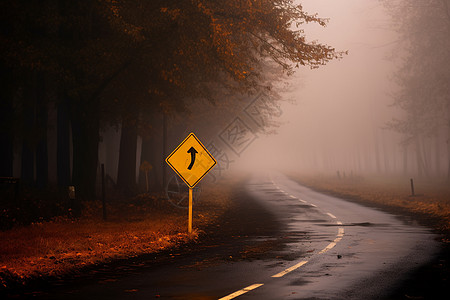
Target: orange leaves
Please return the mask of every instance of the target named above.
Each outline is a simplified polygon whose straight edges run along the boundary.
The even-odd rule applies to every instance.
[[[141,34],[146,43],[146,54],[158,79],[150,89],[154,95],[167,95],[176,93],[181,97],[197,97],[205,91],[200,83],[219,83],[229,86],[237,84],[244,88],[254,86],[258,78],[262,78],[259,73],[267,62],[274,62],[289,74],[292,73],[293,64],[317,67],[339,56],[333,49],[321,44],[307,44],[301,29],[292,29],[306,23],[313,22],[324,26],[327,20],[306,13],[291,0],[244,0],[240,1],[228,0],[221,1],[201,0],[185,0],[155,3],[150,1],[138,0],[139,5],[120,1],[106,0],[111,6],[111,14],[117,22],[121,23],[126,34],[132,36],[137,40]],[[118,11],[120,5],[132,8],[124,12]],[[257,76],[249,77],[250,73]],[[140,11],[139,7],[145,8]]]
[[[181,77],[180,70],[179,66],[176,64],[174,64],[171,69],[163,69],[160,71],[160,75],[163,80],[172,84],[179,87],[183,86],[183,82]]]
[[[105,6],[107,10],[109,10],[110,14],[108,17],[109,22],[115,27],[119,28],[122,32],[132,37],[136,41],[142,41],[144,38],[142,32],[144,28],[141,26],[131,23],[124,19],[121,4],[119,1],[113,0],[105,0]]]
[[[210,16],[214,15],[213,14],[212,10],[207,7],[202,1],[198,0],[197,3],[197,8],[204,14]]]
[[[177,19],[181,14],[181,10],[179,9],[170,9],[167,7],[162,7],[161,9],[160,7],[160,12],[166,14],[173,20]]]

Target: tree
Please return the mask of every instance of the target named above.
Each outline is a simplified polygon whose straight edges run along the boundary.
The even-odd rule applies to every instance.
[[[129,2],[121,1],[114,3],[110,10],[121,16],[117,26],[135,29],[135,34],[140,36],[141,47],[150,50],[143,54],[143,59],[155,75],[150,78],[149,87],[150,99],[158,104],[157,110],[166,115],[182,114],[184,116],[201,97],[215,104],[222,102],[230,107],[236,106],[233,102],[236,94],[256,93],[263,89],[273,88],[273,84],[265,79],[265,66],[270,62],[277,64],[286,74],[291,74],[295,65],[307,65],[314,68],[342,55],[330,47],[315,43],[308,44],[301,30],[292,30],[293,24],[300,26],[305,22],[315,22],[325,26],[325,20],[305,14],[300,6],[294,6],[292,1],[227,1],[218,3],[214,1],[188,1],[144,2],[137,6]],[[147,41],[152,41],[151,46],[144,46]],[[140,103],[141,110],[148,103]],[[223,97],[227,93],[233,97]]]
[[[0,90],[0,177],[13,177],[13,171],[14,139],[13,123],[14,125],[13,115],[14,117],[13,96],[14,90],[13,86],[14,82],[13,78],[13,74],[10,68],[0,65],[0,80],[3,84]]]
[[[266,77],[267,65],[277,64],[286,74],[292,74],[296,66],[307,66],[314,68],[343,55],[329,46],[307,41],[301,29],[302,24],[312,22],[325,26],[326,20],[306,13],[290,0],[219,1],[203,0],[130,1],[92,0],[77,1],[49,0],[40,1],[6,0],[1,5],[0,58],[3,70],[17,74],[14,80],[25,82],[36,73],[39,89],[23,88],[24,93],[57,94],[57,99],[53,100],[58,109],[58,181],[63,185],[68,183],[69,136],[68,129],[72,128],[73,154],[72,182],[77,186],[78,195],[87,198],[94,197],[98,158],[99,129],[109,124],[120,125],[122,129],[123,145],[121,152],[120,177],[132,179],[126,175],[135,172],[136,151],[133,150],[138,131],[144,128],[148,117],[160,114],[183,117],[199,99],[233,108],[239,97],[224,97],[225,94],[239,95],[254,94],[263,89],[270,89],[274,86]],[[24,114],[35,105],[41,125],[45,126],[45,111],[49,101],[23,102]],[[37,149],[33,148],[29,154],[26,148],[22,157],[25,167],[33,165],[31,159]],[[53,92],[44,82],[44,78],[54,78]],[[39,160],[45,165],[45,148],[39,148]],[[11,148],[5,145],[5,153]],[[46,144],[44,135],[41,144]],[[33,95],[22,99],[33,99]]]
[[[401,88],[400,92],[396,95],[394,104],[403,110],[405,114],[404,118],[394,120],[389,124],[391,128],[404,134],[405,138],[404,143],[413,145],[416,153],[416,163],[420,175],[428,175],[430,166],[426,159],[424,141],[433,139],[438,140],[433,144],[437,153],[443,142],[440,138],[439,132],[446,128],[447,134],[447,145],[448,153],[447,157],[448,169],[447,177],[450,178],[450,91],[448,83],[450,79],[450,29],[450,13],[449,8],[450,2],[446,0],[429,0],[420,2],[409,0],[398,0],[396,1],[386,1],[386,5],[393,18],[395,27],[400,35],[400,44],[407,54],[396,75],[397,81]]]

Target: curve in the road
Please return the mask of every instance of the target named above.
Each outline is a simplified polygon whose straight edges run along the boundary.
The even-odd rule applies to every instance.
[[[219,299],[220,300],[230,300],[256,289],[264,285],[264,283],[256,283],[242,289],[232,293],[226,296]],[[344,235],[344,227],[338,227],[338,231],[335,239],[331,242],[324,248],[316,254],[319,255],[324,253],[336,246],[337,243],[341,241]],[[308,260],[303,260],[270,277],[274,278],[279,278],[293,271],[298,269],[309,262]],[[308,202],[295,196],[288,193],[283,190],[272,180],[270,181],[279,192],[283,193],[293,199],[297,199],[304,204],[308,204],[313,207],[318,208],[317,205]],[[338,221],[336,216],[329,212],[321,212],[325,215],[335,220],[337,225],[343,225],[342,222]]]

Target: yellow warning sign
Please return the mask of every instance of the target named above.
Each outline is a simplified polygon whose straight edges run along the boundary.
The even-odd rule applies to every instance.
[[[183,180],[192,189],[217,163],[213,156],[208,151],[206,148],[192,132],[185,139],[166,159],[166,161],[169,165]]]

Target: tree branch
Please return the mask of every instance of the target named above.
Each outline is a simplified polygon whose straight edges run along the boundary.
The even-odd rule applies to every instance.
[[[133,57],[123,63],[118,69],[109,76],[105,78],[95,91],[93,93],[90,100],[94,100],[100,96],[100,95],[112,81],[113,80],[119,75],[127,68],[130,66],[135,59],[135,57]]]

